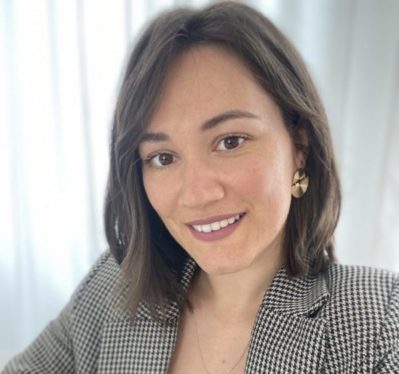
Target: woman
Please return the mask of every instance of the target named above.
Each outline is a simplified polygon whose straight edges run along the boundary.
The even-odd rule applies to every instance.
[[[4,372],[79,373],[392,373],[399,371],[399,312],[398,275],[368,268],[343,266],[334,263],[333,235],[340,209],[340,191],[327,121],[321,102],[301,58],[284,36],[265,18],[253,9],[236,3],[222,2],[199,11],[178,9],[159,16],[147,28],[135,47],[129,60],[115,112],[112,134],[110,175],[105,210],[105,224],[110,250],[101,257],[58,318],[50,324],[28,349],[9,363]]]

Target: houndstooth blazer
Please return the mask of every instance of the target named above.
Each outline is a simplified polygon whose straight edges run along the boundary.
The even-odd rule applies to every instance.
[[[399,277],[395,273],[363,267],[352,267],[333,264],[325,274],[315,277],[289,278],[284,268],[277,273],[260,306],[252,334],[245,373],[282,373],[286,374],[335,373],[343,374],[356,373],[399,373]],[[175,346],[179,316],[177,305],[171,305],[167,312],[167,317],[171,323],[169,327],[163,327],[152,319],[148,309],[141,304],[134,324],[130,325],[126,315],[115,308],[116,298],[112,289],[120,269],[110,253],[106,251],[100,258],[60,314],[25,351],[13,359],[4,369],[3,374],[20,373],[79,373],[83,374],[102,373],[166,373]],[[189,261],[183,270],[182,285],[187,289],[196,268],[194,261]]]

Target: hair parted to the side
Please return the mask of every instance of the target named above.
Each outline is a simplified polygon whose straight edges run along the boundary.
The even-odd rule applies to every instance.
[[[263,88],[274,100],[281,110],[286,125],[295,144],[307,154],[305,171],[309,177],[310,187],[301,199],[293,199],[286,225],[283,249],[288,273],[293,276],[301,275],[305,271],[307,259],[312,258],[312,270],[316,273],[324,270],[334,258],[333,236],[339,215],[341,200],[340,189],[327,119],[320,99],[304,63],[296,50],[283,34],[265,17],[257,11],[245,5],[234,2],[220,2],[200,10],[179,8],[160,15],[148,25],[136,44],[129,59],[115,110],[112,131],[110,157],[110,170],[105,205],[105,230],[111,252],[120,264],[127,281],[126,307],[134,314],[140,300],[145,302],[155,317],[162,320],[164,307],[171,302],[177,302],[180,307],[184,300],[184,294],[179,282],[178,275],[188,255],[173,239],[148,201],[143,187],[141,165],[137,150],[143,133],[149,122],[159,100],[164,80],[170,67],[181,53],[196,46],[208,44],[228,49],[243,61]],[[302,145],[299,134],[306,132],[308,145]]]

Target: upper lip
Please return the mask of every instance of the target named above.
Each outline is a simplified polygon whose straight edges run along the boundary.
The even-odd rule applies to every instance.
[[[240,215],[241,215],[245,212],[242,212],[238,213],[234,213],[222,215],[215,216],[200,220],[197,220],[185,223],[188,225],[201,225],[212,224],[210,223],[221,221],[226,219],[231,218],[239,214]]]

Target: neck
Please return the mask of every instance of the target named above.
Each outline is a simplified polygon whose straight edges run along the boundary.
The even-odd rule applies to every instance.
[[[283,263],[281,257],[279,250],[278,255],[264,254],[262,258],[255,261],[252,265],[234,273],[213,275],[200,271],[191,291],[193,304],[194,308],[202,309],[206,309],[222,320],[230,322],[254,319],[264,295],[271,282]]]

